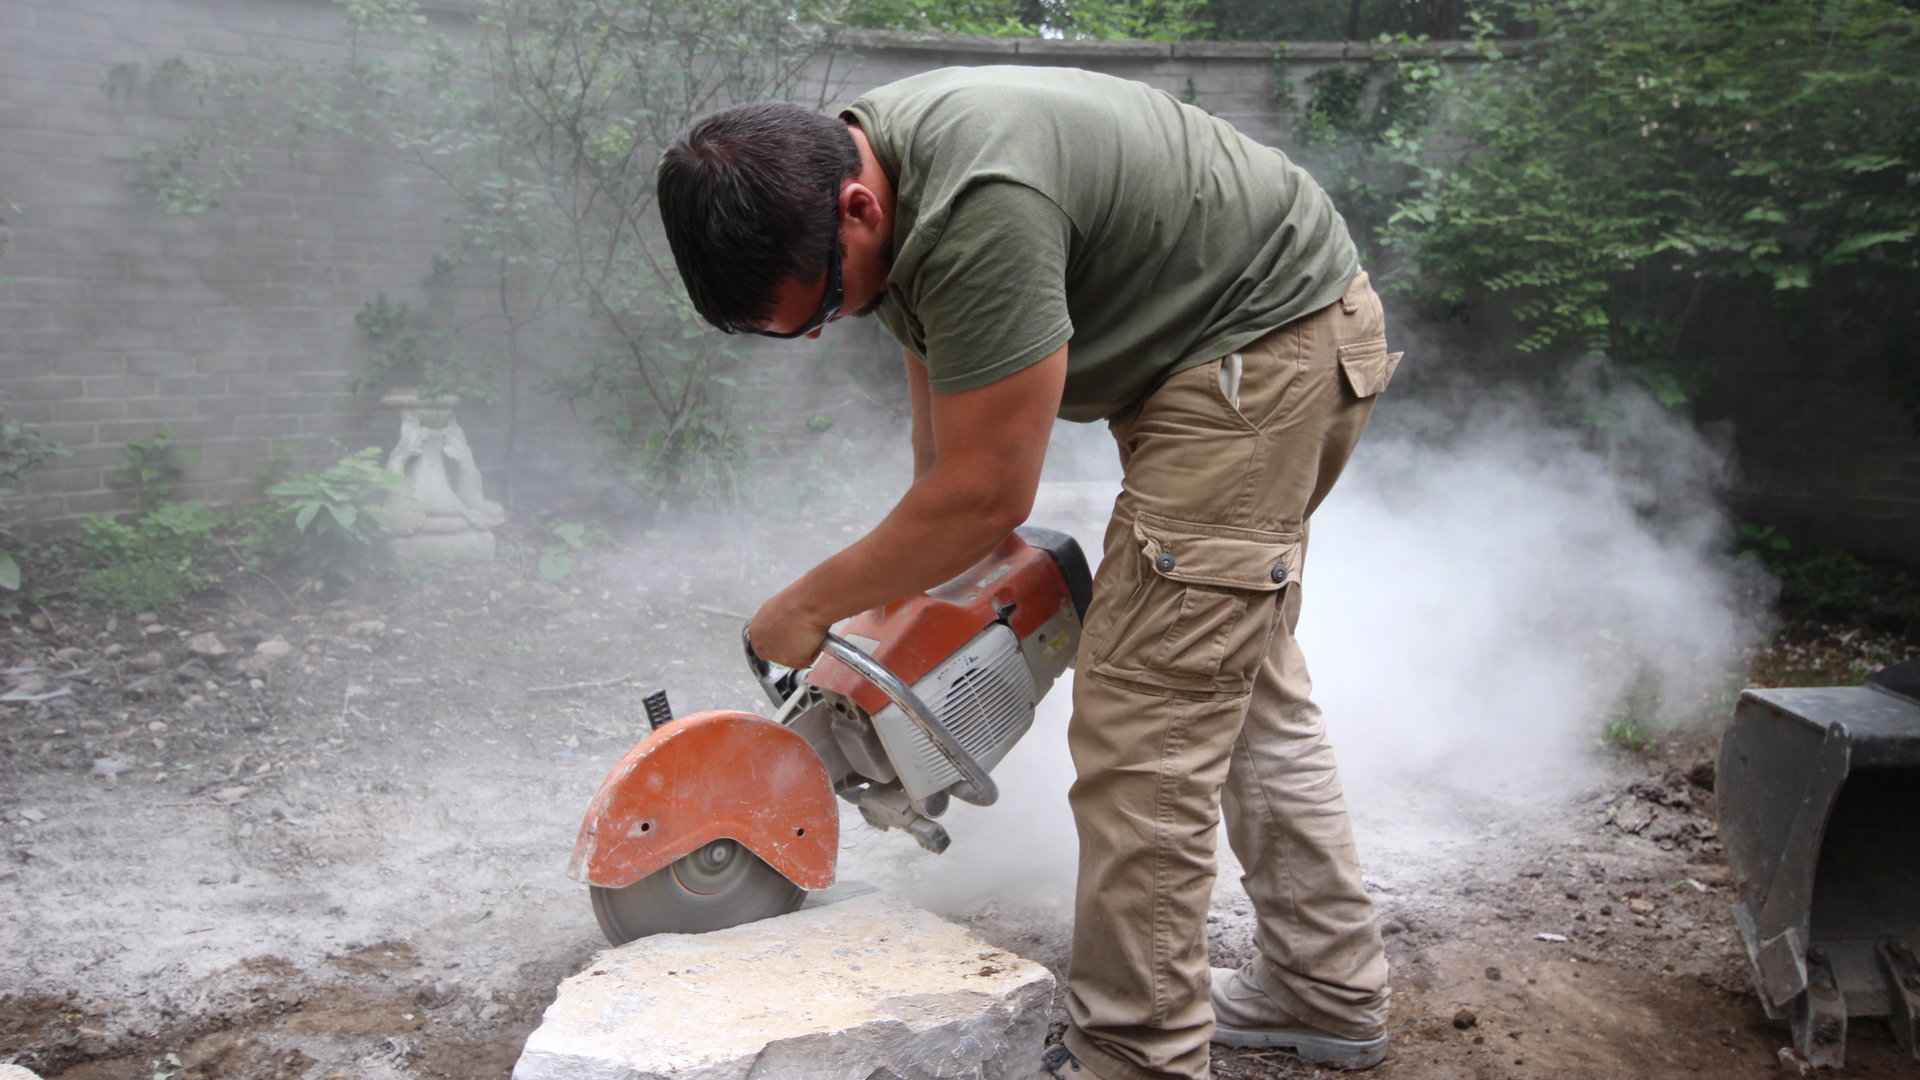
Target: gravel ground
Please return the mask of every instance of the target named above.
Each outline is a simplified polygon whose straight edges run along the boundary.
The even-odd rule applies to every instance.
[[[691,548],[679,532],[651,531],[599,552],[558,585],[528,573],[529,545],[490,567],[375,577],[327,600],[254,581],[174,611],[119,617],[55,603],[1,626],[0,783],[0,1055],[52,1078],[504,1078],[555,987],[602,946],[583,891],[562,875],[580,812],[606,769],[642,731],[640,698],[665,687],[679,708],[754,707],[758,693],[736,656],[740,619],[788,573],[851,534],[853,525],[824,520],[773,545],[721,529]],[[1377,1075],[1415,1077],[1754,1076],[1777,1069],[1784,1033],[1767,1025],[1750,993],[1729,916],[1729,874],[1713,830],[1710,727],[1671,733],[1641,755],[1590,744],[1570,769],[1480,768],[1410,777],[1363,757],[1348,777],[1369,885],[1382,909],[1395,973],[1394,1054]],[[1064,975],[1073,873],[1061,686],[1000,774],[1010,794],[1000,807],[954,813],[955,850],[935,860],[903,838],[849,823],[842,876],[888,884]],[[1917,651],[1913,642],[1843,627],[1789,626],[1752,660],[1760,679],[1848,675]],[[1251,920],[1225,846],[1209,941],[1222,965],[1248,957]],[[1864,1024],[1853,1034],[1849,1075],[1906,1076],[1884,1029]],[[1312,1071],[1262,1053],[1224,1053],[1215,1064],[1221,1078],[1300,1076]]]

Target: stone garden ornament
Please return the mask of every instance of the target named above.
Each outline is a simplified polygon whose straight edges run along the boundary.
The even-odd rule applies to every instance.
[[[425,400],[411,394],[394,394],[382,399],[384,404],[401,411],[400,436],[386,463],[387,469],[403,478],[399,491],[389,498],[381,516],[395,554],[408,561],[459,559],[488,560],[494,555],[493,528],[505,522],[505,509],[484,497],[483,478],[466,437],[452,411],[455,401]]]

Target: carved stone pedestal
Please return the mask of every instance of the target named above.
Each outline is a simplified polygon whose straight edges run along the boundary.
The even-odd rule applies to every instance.
[[[405,561],[489,560],[494,554],[493,528],[506,520],[503,508],[483,496],[483,480],[465,436],[453,414],[454,401],[422,399],[411,393],[392,393],[381,402],[400,413],[400,438],[387,460],[387,469],[405,478],[398,492],[390,496],[380,515],[394,555]]]

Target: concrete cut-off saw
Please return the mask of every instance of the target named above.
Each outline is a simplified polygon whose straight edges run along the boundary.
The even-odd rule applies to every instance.
[[[705,711],[674,718],[663,693],[645,702],[652,730],[616,764],[589,805],[570,863],[568,876],[587,884],[597,922],[614,945],[657,933],[706,932],[786,913],[835,880],[840,831],[836,794],[877,828],[903,830],[930,852],[944,852],[950,837],[938,821],[953,798],[985,807],[998,798],[991,771],[1031,726],[1037,704],[1073,659],[1092,586],[1088,563],[1071,536],[1023,527],[968,571],[930,592],[865,612],[840,625],[811,669],[777,672],[746,643],[746,661],[777,710],[770,719],[744,711]]]

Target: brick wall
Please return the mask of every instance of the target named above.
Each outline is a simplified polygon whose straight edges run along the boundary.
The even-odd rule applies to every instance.
[[[0,10],[0,226],[11,239],[0,258],[0,411],[57,439],[73,453],[34,475],[10,514],[45,522],[127,507],[132,496],[113,477],[126,443],[166,430],[197,453],[183,495],[217,501],[246,497],[271,456],[314,462],[360,446],[391,442],[393,422],[346,392],[358,353],[352,315],[379,290],[412,298],[442,237],[443,191],[427,176],[334,147],[261,161],[255,177],[216,212],[197,218],[167,218],[129,186],[137,150],[181,126],[180,110],[142,91],[143,78],[169,58],[338,57],[345,47],[340,16],[326,0],[5,0]],[[1871,373],[1839,375],[1831,365],[1773,365],[1715,413],[1734,422],[1744,461],[1743,505],[1793,518],[1803,538],[1913,559],[1920,550],[1920,444]],[[1293,81],[1293,100],[1307,100],[1305,81],[1315,70],[1371,59],[1367,44],[1290,44],[1278,69],[1273,45],[1253,43],[1079,43],[864,33],[848,35],[829,68],[815,69],[809,85],[825,101],[847,100],[866,87],[942,65],[1002,63],[1078,65],[1144,81],[1218,114],[1258,139],[1287,146],[1289,116],[1274,107],[1276,74]],[[782,350],[757,366],[749,395],[772,424],[845,405],[842,381],[818,378],[820,361]],[[579,422],[533,392],[521,457],[560,460],[585,453]],[[897,365],[897,350],[874,325],[835,333],[833,364],[871,373]],[[497,424],[484,410],[462,410],[485,467],[497,468]],[[483,297],[464,305],[473,333],[492,334]],[[461,0],[435,0],[436,18],[459,27]],[[1433,55],[1471,62],[1466,49],[1439,44]],[[566,328],[546,327],[554,343],[570,340]]]
[[[333,148],[262,159],[256,179],[202,218],[169,218],[129,185],[138,148],[181,128],[182,112],[151,92],[151,73],[169,57],[229,58],[312,57],[341,51],[339,16],[329,4],[293,0],[7,0],[0,42],[0,205],[10,240],[0,261],[0,409],[64,444],[72,453],[33,475],[15,512],[39,521],[128,507],[132,494],[113,478],[125,444],[168,430],[193,459],[182,496],[216,501],[246,497],[271,456],[310,461],[329,455],[372,421],[346,390],[354,359],[352,314],[377,290],[416,287],[438,238],[437,192],[427,180]]]
[[[361,445],[390,441],[392,421],[347,392],[357,356],[353,314],[377,292],[414,296],[441,237],[444,192],[425,174],[334,146],[303,150],[296,159],[264,154],[250,180],[215,211],[198,217],[168,217],[130,186],[138,150],[183,129],[185,109],[154,90],[153,73],[168,60],[339,59],[346,48],[342,18],[325,0],[7,0],[0,43],[0,200],[9,242],[0,258],[0,409],[64,444],[71,454],[32,475],[10,513],[40,523],[129,507],[133,496],[115,476],[126,443],[169,431],[191,460],[182,497],[219,501],[248,497],[270,459],[314,463]],[[1254,45],[1115,45],[944,38],[855,33],[812,83],[828,100],[849,98],[863,88],[940,65],[1021,62],[1093,66],[1153,83],[1228,117],[1263,139],[1283,135],[1271,107],[1272,49]],[[580,450],[579,426],[550,403],[536,404],[528,431],[532,454]],[[801,417],[826,398],[818,380],[792,379],[761,394]],[[1293,74],[1366,53],[1337,45],[1295,47]],[[839,343],[841,351],[894,353],[877,328],[864,328]],[[485,410],[465,410],[485,462],[495,424]],[[464,17],[458,0],[439,0],[435,16],[456,30]],[[488,334],[483,301],[468,305],[470,332]]]

